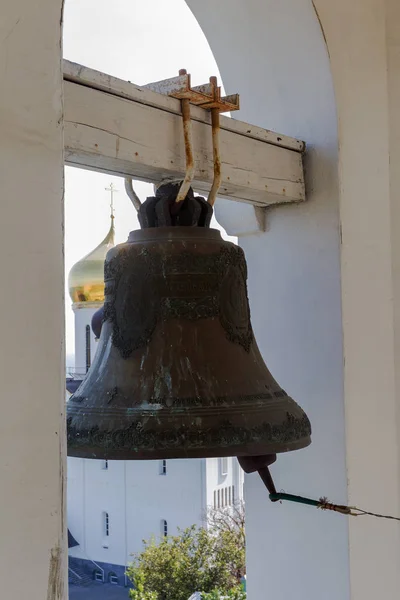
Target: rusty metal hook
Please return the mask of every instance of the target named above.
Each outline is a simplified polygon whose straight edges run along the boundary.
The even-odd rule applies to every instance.
[[[185,199],[194,178],[195,169],[193,152],[192,129],[190,113],[190,100],[184,97],[181,101],[181,105],[183,124],[184,142],[185,146],[186,168],[185,177],[180,187],[176,200],[177,203],[181,202]],[[179,75],[186,75],[186,70],[179,70]]]
[[[184,69],[180,69],[178,77],[148,84],[145,87],[155,92],[165,94],[181,100],[186,162],[185,178],[181,184],[176,200],[178,203],[184,200],[194,179],[195,170],[190,111],[190,103],[211,111],[213,159],[214,166],[213,181],[208,197],[209,205],[214,205],[222,180],[220,150],[220,112],[239,110],[240,106],[238,94],[221,97],[221,89],[218,85],[217,77],[210,77],[209,83],[198,86],[192,87],[190,74]]]
[[[133,180],[130,178],[125,178],[125,189],[128,196],[132,202],[132,203],[137,211],[139,211],[141,205],[141,201],[136,193],[133,188]]]
[[[212,134],[213,157],[214,169],[213,183],[208,196],[208,202],[212,207],[215,203],[222,179],[221,168],[220,145],[219,132],[220,134],[220,113],[218,108],[211,108]]]

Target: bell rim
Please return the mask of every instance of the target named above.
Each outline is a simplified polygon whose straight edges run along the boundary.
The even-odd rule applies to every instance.
[[[266,415],[265,408],[258,411],[260,419],[253,412],[250,421],[246,423],[238,419],[231,413],[231,420],[220,416],[219,420],[201,419],[203,428],[196,427],[191,416],[183,420],[179,429],[171,423],[174,410],[165,421],[163,426],[157,418],[157,426],[146,427],[146,420],[131,419],[122,426],[120,419],[114,424],[107,419],[103,420],[98,412],[96,420],[91,419],[90,409],[67,410],[67,437],[68,455],[77,457],[115,459],[200,458],[210,456],[249,456],[287,452],[305,447],[311,443],[311,424],[306,414],[295,402],[290,411],[286,410],[286,416],[278,419],[272,414]],[[86,419],[86,427],[79,414]],[[260,416],[264,414],[264,422]]]
[[[192,449],[185,451],[176,452],[172,450],[156,450],[152,452],[139,451],[134,449],[129,450],[117,448],[112,450],[100,447],[87,448],[85,451],[73,445],[68,444],[67,451],[67,456],[73,458],[79,458],[101,460],[126,460],[130,461],[139,460],[173,460],[194,459],[215,458],[232,457],[261,456],[271,454],[283,454],[294,451],[305,449],[311,444],[311,435],[283,444],[278,450],[276,445],[269,445],[260,446],[258,443],[250,444],[244,449],[239,446],[219,447],[203,449]]]

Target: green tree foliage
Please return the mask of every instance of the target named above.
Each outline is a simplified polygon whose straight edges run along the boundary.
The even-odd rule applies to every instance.
[[[209,593],[201,593],[201,600],[246,600],[246,592],[240,587],[236,587],[226,592],[223,592],[219,590],[214,590]]]
[[[145,578],[143,572],[137,572],[135,580],[135,589],[129,591],[131,600],[157,600],[157,596],[156,592],[150,591],[146,591],[145,586]]]
[[[136,588],[129,593],[132,600],[188,600],[194,592],[214,593],[214,596],[204,597],[208,600],[219,600],[222,594],[215,596],[217,590],[223,590],[224,596],[231,590],[234,595],[239,589],[240,578],[245,572],[244,528],[240,532],[227,517],[223,518],[230,526],[224,526],[214,513],[219,523],[218,528],[209,517],[210,526],[206,528],[193,527],[178,531],[178,535],[165,537],[160,540],[152,539],[144,542],[144,548],[142,552],[134,556],[134,560],[127,570],[127,574]],[[229,600],[243,600],[244,596],[236,595],[228,596]]]

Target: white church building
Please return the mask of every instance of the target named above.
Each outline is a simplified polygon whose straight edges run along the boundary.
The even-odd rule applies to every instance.
[[[127,585],[126,566],[132,559],[132,554],[140,552],[143,547],[143,540],[177,533],[178,529],[193,525],[204,526],[208,507],[226,507],[242,500],[244,474],[235,458],[145,461],[112,461],[75,458],[69,457],[67,461],[67,503],[69,542],[69,582],[73,584],[87,583],[89,578],[119,585]],[[99,331],[98,314],[104,303],[104,260],[107,252],[114,244],[114,216],[105,239],[91,252],[73,266],[69,275],[69,288],[75,320],[75,368],[67,371],[67,396],[74,392],[88,370],[95,354]]]

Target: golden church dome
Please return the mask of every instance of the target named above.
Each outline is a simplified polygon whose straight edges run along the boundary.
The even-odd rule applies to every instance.
[[[112,215],[110,228],[107,235],[101,243],[92,251],[74,265],[69,273],[68,284],[70,297],[74,303],[89,302],[104,303],[104,262],[108,250],[114,246],[114,218]]]

